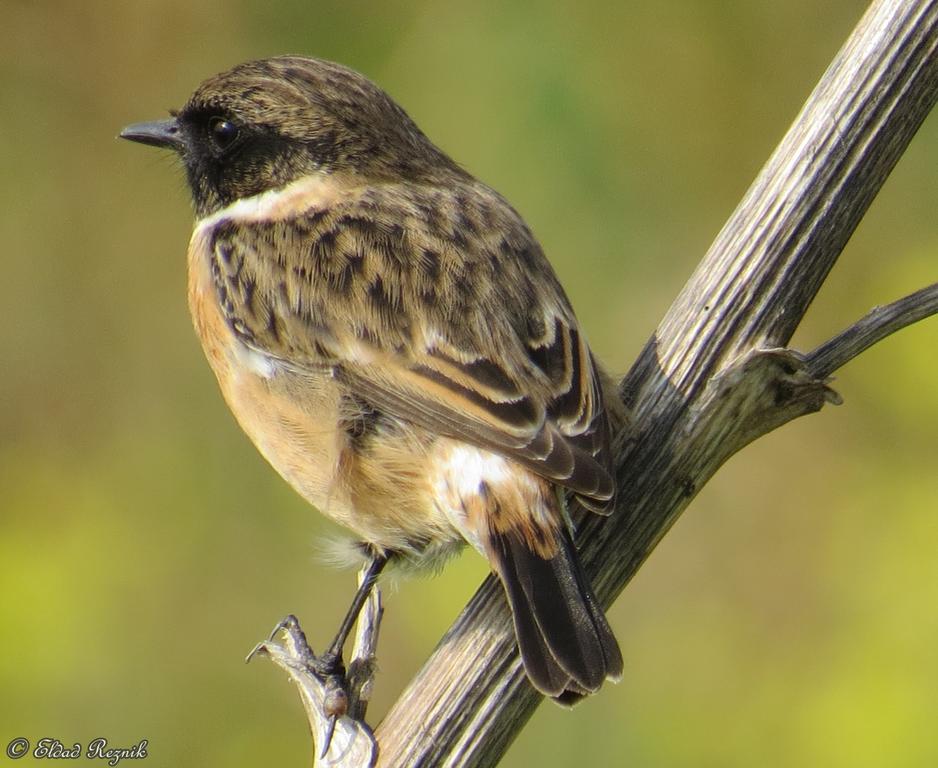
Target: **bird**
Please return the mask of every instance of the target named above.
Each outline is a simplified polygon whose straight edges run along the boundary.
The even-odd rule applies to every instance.
[[[263,457],[307,502],[350,531],[372,566],[322,666],[341,671],[342,646],[374,580],[388,561],[430,568],[468,544],[486,558],[505,590],[526,675],[537,690],[561,703],[571,704],[622,676],[623,659],[616,639],[578,559],[572,511],[576,507],[607,516],[616,505],[610,441],[627,419],[612,380],[595,360],[557,276],[527,224],[508,201],[437,148],[385,90],[342,64],[301,56],[280,56],[241,64],[205,80],[170,118],[129,125],[120,137],[176,152],[185,170],[196,219],[187,254],[189,307],[195,329],[228,407]]]

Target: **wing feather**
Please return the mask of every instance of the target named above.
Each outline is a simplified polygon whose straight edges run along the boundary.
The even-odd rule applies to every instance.
[[[376,408],[423,427],[498,452],[578,494],[592,510],[606,512],[615,493],[609,465],[609,428],[598,371],[565,295],[536,241],[515,211],[498,194],[475,181],[447,190],[406,185],[365,188],[323,208],[312,203],[309,209],[279,221],[243,221],[221,218],[212,231],[212,268],[223,312],[230,326],[246,344],[291,366],[329,366],[353,393]]]

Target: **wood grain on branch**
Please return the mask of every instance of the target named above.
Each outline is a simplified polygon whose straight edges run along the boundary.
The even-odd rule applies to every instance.
[[[619,440],[616,453],[620,494],[618,512],[610,519],[585,519],[580,529],[581,558],[602,602],[610,604],[695,494],[726,459],[752,439],[838,398],[806,369],[799,355],[783,350],[864,213],[935,102],[938,89],[938,0],[881,0],[872,5],[823,76],[793,124],[666,315],[621,387],[634,415],[633,428]],[[510,618],[497,582],[487,579],[376,731],[380,766],[488,766],[495,765],[541,700],[526,681],[515,649]]]
[[[938,0],[878,0],[869,9],[821,79],[791,127],[675,301],[620,387],[633,415],[633,426],[618,438],[615,451],[619,492],[617,513],[610,518],[583,516],[577,537],[583,563],[601,602],[610,604],[701,487],[725,461],[743,446],[789,421],[840,400],[825,379],[839,365],[908,321],[910,312],[934,312],[935,290],[917,302],[879,311],[806,357],[785,348],[859,221],[938,97]],[[496,764],[541,700],[527,681],[516,651],[511,619],[500,587],[492,576],[486,580],[376,731],[380,766],[491,766]]]

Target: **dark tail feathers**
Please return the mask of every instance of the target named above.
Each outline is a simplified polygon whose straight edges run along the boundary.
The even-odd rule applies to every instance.
[[[491,545],[496,567],[506,591],[513,615],[517,639],[528,676],[538,690],[564,704],[570,705],[599,689],[605,679],[619,680],[624,664],[617,642],[581,570],[572,541],[564,529],[560,534],[559,550],[553,558],[545,559],[533,552],[518,538],[510,534],[492,534]]]

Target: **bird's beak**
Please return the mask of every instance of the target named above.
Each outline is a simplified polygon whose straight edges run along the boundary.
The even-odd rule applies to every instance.
[[[144,144],[173,150],[181,153],[185,148],[185,142],[178,123],[175,118],[165,120],[139,123],[128,126],[121,131],[120,137],[126,139]]]

